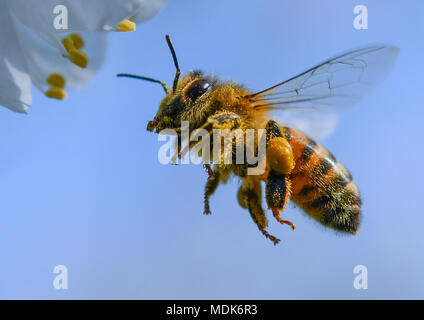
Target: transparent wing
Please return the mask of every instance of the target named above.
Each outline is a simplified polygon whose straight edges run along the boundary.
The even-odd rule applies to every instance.
[[[339,115],[335,112],[312,112],[303,110],[303,111],[284,110],[280,112],[273,112],[271,118],[279,123],[280,125],[289,127],[300,131],[310,137],[318,141],[322,141],[330,135],[335,129],[338,123]]]
[[[323,131],[330,131],[323,123],[327,123],[331,126],[335,127],[336,117],[335,112],[343,108],[353,106],[383,78],[389,71],[399,51],[397,47],[382,45],[374,45],[350,51],[328,60],[292,78],[264,90],[248,96],[252,102],[252,106],[257,109],[284,110],[285,115],[281,114],[276,118],[282,118],[281,122],[286,123],[295,119],[297,128],[307,133],[313,128]],[[310,123],[319,119],[321,123],[316,124]],[[312,133],[318,137],[319,133]]]
[[[249,96],[254,99],[266,99],[269,106],[282,106],[282,108],[303,108],[308,109],[321,107],[326,108],[351,106],[359,101],[364,94],[366,93],[387,74],[396,57],[398,52],[398,48],[391,46],[370,46],[351,51],[326,61],[290,79],[259,92]],[[262,101],[258,101],[257,108]]]

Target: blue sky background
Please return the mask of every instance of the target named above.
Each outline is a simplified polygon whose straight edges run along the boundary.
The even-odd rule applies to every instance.
[[[327,299],[424,298],[424,257],[422,189],[423,127],[423,1],[417,1],[247,1],[239,0],[223,1],[169,0],[159,14],[132,33],[111,35],[106,63],[87,88],[69,93],[69,98],[62,102],[47,99],[34,89],[34,104],[28,115],[15,114],[2,107],[0,112],[0,298],[50,299],[123,298],[129,299],[174,298],[288,299],[297,298]],[[157,161],[158,137],[145,130],[164,94],[156,84],[114,77],[117,72],[138,73],[171,82],[175,70],[163,36],[167,33],[171,34],[183,71],[200,68],[228,79],[238,80],[254,90],[262,89],[292,76],[337,53],[369,43],[389,43],[400,47],[400,54],[391,75],[359,105],[342,113],[338,129],[323,143],[351,170],[363,197],[363,224],[357,237],[341,236],[320,226],[296,208],[289,206],[283,215],[299,227],[294,231],[270,219],[269,231],[283,241],[275,247],[259,233],[246,210],[240,208],[236,200],[237,180],[222,186],[211,199],[212,216],[203,216],[203,189],[207,176],[201,165],[163,166]],[[370,29],[358,31],[353,28],[353,7],[358,4],[368,5]],[[69,290],[60,291],[53,289],[53,267],[60,264],[67,265],[69,273]],[[368,268],[368,290],[355,290],[353,268],[360,263]]]

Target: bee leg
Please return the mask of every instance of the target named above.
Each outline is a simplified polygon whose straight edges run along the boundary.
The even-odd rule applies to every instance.
[[[209,132],[209,136],[213,134],[213,129],[228,129],[232,130],[238,127],[240,123],[240,116],[234,113],[230,112],[220,112],[213,115],[208,118],[204,125],[203,125],[192,132],[192,136],[196,136],[204,129]],[[190,142],[186,145],[184,149],[180,150],[180,142],[178,145],[178,152],[175,153],[171,160],[174,164],[177,160],[177,158],[183,158],[189,150],[191,148],[195,145],[201,141],[196,141],[194,142]]]
[[[207,123],[213,124],[212,125],[214,130],[215,129],[234,129],[238,127],[239,127],[241,120],[240,121],[240,116],[234,113],[230,112],[220,112],[211,116],[207,119]]]
[[[211,168],[210,164],[204,164],[205,169],[206,169],[209,176],[210,177],[214,175],[214,173],[212,169]]]
[[[287,140],[283,135],[278,125],[274,120],[269,120],[266,126],[266,155],[268,168],[278,174],[289,175],[295,166],[293,151],[291,146]]]
[[[276,245],[280,240],[274,236],[269,234],[265,229],[268,225],[268,222],[264,211],[261,205],[261,198],[262,196],[260,182],[253,182],[251,183],[242,185],[238,192],[238,199],[239,203],[243,208],[247,208],[253,220],[262,234],[269,239]]]
[[[228,112],[221,112],[209,117],[205,124],[200,127],[193,132],[193,134],[195,137],[199,131],[211,127],[207,130],[210,136],[213,132],[213,129],[232,129],[238,126],[240,121],[240,116],[234,113]],[[211,214],[209,203],[209,198],[215,191],[219,184],[221,178],[216,170],[214,172],[209,164],[203,164],[209,174],[207,183],[205,187],[204,202],[204,214]],[[191,145],[189,144],[180,152],[181,156],[184,156],[194,144],[198,143],[197,141]],[[225,181],[225,177],[221,177],[223,178]]]
[[[208,179],[205,187],[204,202],[204,214],[211,214],[210,208],[209,205],[209,197],[214,193],[218,186],[220,181],[219,178],[219,174],[216,170],[215,173],[211,168],[209,164],[204,165],[207,170],[208,174]]]
[[[179,164],[177,162],[178,159],[182,159],[183,156],[181,152],[182,152],[181,147],[181,138],[179,135],[176,140],[176,149],[171,159],[171,163],[175,165]]]
[[[275,121],[269,120],[266,126],[267,150],[267,163],[270,170],[267,178],[266,191],[266,198],[269,208],[271,209],[276,220],[283,224],[287,224],[295,230],[296,226],[292,222],[281,219],[280,213],[284,208],[290,197],[291,185],[290,174],[295,165],[292,148],[282,133],[278,124]]]
[[[294,230],[296,227],[296,225],[289,221],[283,220],[280,215],[280,213],[284,208],[290,197],[290,188],[291,184],[290,179],[288,175],[280,174],[276,173],[275,171],[271,170],[268,176],[266,187],[266,198],[268,205],[277,221],[282,224],[286,224],[290,226]]]

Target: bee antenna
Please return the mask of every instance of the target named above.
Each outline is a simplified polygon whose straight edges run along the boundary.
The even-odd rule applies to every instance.
[[[181,72],[180,71],[178,62],[175,51],[171,42],[169,35],[166,35],[166,40],[169,48],[171,52],[176,70],[176,72],[173,83],[173,92],[175,92]]]
[[[169,89],[165,83],[159,80],[152,78],[141,76],[131,74],[127,74],[121,73],[116,75],[118,76],[116,77],[126,77],[131,78],[148,81],[150,82],[159,83],[162,87],[167,95],[168,93],[169,95]]]

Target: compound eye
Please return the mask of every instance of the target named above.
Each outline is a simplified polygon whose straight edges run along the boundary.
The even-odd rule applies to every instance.
[[[192,102],[193,102],[207,92],[212,86],[207,80],[195,80],[185,91],[184,96]]]

